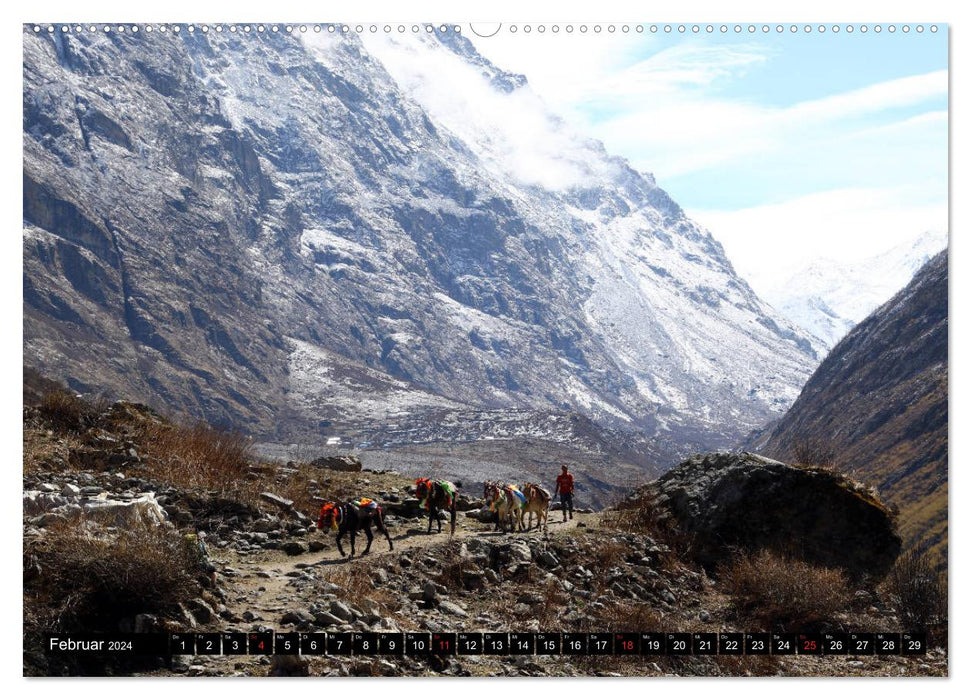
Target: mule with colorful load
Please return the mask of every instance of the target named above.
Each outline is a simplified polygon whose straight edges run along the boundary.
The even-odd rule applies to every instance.
[[[321,507],[317,523],[318,529],[329,529],[337,531],[336,543],[341,556],[346,556],[341,543],[345,534],[350,533],[351,557],[355,555],[355,538],[358,530],[363,530],[367,538],[367,544],[361,556],[368,554],[373,541],[371,530],[372,523],[379,532],[384,534],[389,544],[389,551],[393,550],[393,543],[384,522],[382,507],[371,498],[360,498],[353,501],[343,502],[325,502]]]
[[[429,478],[418,478],[415,483],[415,495],[419,502],[421,508],[428,511],[429,518],[427,533],[431,533],[433,518],[438,524],[438,532],[442,532],[441,513],[446,512],[450,514],[451,529],[450,534],[454,536],[456,515],[456,501],[461,483],[454,483],[442,480],[433,480]]]

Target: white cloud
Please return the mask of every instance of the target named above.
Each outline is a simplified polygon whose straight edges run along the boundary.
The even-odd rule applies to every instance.
[[[855,119],[899,107],[911,106],[948,93],[947,70],[943,70],[886,81],[858,89],[786,106],[772,106],[724,95],[725,83],[773,57],[769,44],[711,45],[703,43],[680,43],[637,61],[634,57],[662,39],[643,35],[522,35],[504,31],[489,39],[472,38],[478,49],[502,68],[525,73],[534,89],[552,108],[606,143],[609,150],[623,155],[663,179],[734,162],[739,159],[786,147],[796,135],[846,128]],[[601,120],[603,113],[617,113],[616,118]]]
[[[799,103],[783,112],[786,118],[796,120],[802,123],[830,122],[852,116],[872,113],[892,108],[917,104],[931,98],[948,95],[948,78],[946,69],[882,82],[856,90],[815,100]]]
[[[708,228],[723,245],[731,261],[757,292],[763,293],[785,280],[810,259],[831,258],[846,262],[856,261],[897,244],[911,240],[925,230],[948,230],[947,204],[915,201],[912,192],[899,189],[849,188],[816,193],[780,203],[731,211],[693,211],[688,214]]]
[[[433,39],[420,36],[371,35],[363,38],[368,51],[379,59],[404,92],[420,104],[438,125],[443,126],[467,145],[497,174],[527,185],[538,185],[555,190],[582,184],[605,173],[592,172],[591,168],[611,167],[597,153],[597,144],[579,134],[555,116],[532,90],[520,89],[507,94],[496,90],[482,71]]]
[[[640,167],[654,172],[662,182],[667,179],[720,166],[725,167],[755,157],[778,155],[799,163],[801,150],[810,144],[815,148],[855,129],[874,127],[874,123],[860,124],[859,120],[896,107],[919,105],[927,99],[947,95],[947,75],[943,70],[884,82],[865,88],[785,107],[772,107],[738,99],[711,96],[704,90],[671,88],[663,97],[644,101],[616,118],[591,126],[595,134],[606,142],[609,149],[622,152]]]

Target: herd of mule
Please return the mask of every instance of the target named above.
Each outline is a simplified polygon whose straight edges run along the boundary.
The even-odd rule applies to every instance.
[[[489,510],[496,515],[496,528],[506,533],[508,528],[526,530],[533,528],[533,515],[536,515],[536,527],[546,526],[552,498],[550,492],[534,483],[524,483],[522,490],[515,485],[489,481],[484,484],[483,496]],[[384,522],[383,509],[379,503],[368,497],[345,502],[326,501],[321,507],[316,525],[320,529],[330,529],[337,532],[336,543],[342,557],[346,555],[342,546],[342,538],[349,533],[351,546],[351,558],[355,553],[355,539],[358,531],[363,530],[368,542],[361,555],[368,554],[373,541],[372,526],[388,540],[389,550],[393,550],[393,543]],[[420,508],[428,513],[428,531],[430,535],[433,522],[437,522],[438,532],[442,532],[442,512],[450,515],[450,534],[455,535],[456,501],[461,483],[420,478],[415,481],[415,496],[419,501]]]

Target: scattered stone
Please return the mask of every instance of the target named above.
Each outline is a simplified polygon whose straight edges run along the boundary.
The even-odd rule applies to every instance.
[[[336,617],[343,621],[350,622],[354,620],[356,616],[354,612],[346,605],[339,601],[334,600],[330,606],[330,613]]]
[[[544,596],[531,592],[519,596],[516,602],[530,606],[537,605],[545,601]]]
[[[283,544],[281,548],[285,553],[291,556],[301,555],[307,552],[307,548],[301,542],[291,541]]]
[[[293,505],[293,501],[279,496],[270,492],[264,492],[259,495],[261,499],[285,509],[290,509]]]
[[[443,600],[438,604],[439,609],[451,615],[463,618],[468,617],[468,613],[460,606],[448,600]]]
[[[434,604],[438,599],[438,591],[433,581],[425,581],[422,587],[422,600],[429,604]]]
[[[281,621],[282,624],[296,624],[307,623],[315,621],[315,616],[305,609],[297,609],[289,611],[282,616]]]
[[[159,632],[159,621],[157,616],[148,614],[139,614],[134,617],[134,624],[133,631],[137,634]]]
[[[280,677],[292,677],[309,676],[309,659],[296,655],[273,655],[271,663],[271,667],[269,671],[269,676]]]
[[[204,600],[200,598],[196,598],[187,602],[186,605],[193,616],[197,621],[203,624],[207,624],[215,620],[216,614],[212,607]]]
[[[318,613],[315,617],[316,624],[325,627],[333,627],[342,625],[345,621],[328,612],[324,611]]]
[[[560,564],[559,560],[549,551],[540,551],[536,558],[537,563],[538,563],[545,568],[550,569],[556,569]]]
[[[462,575],[463,586],[469,590],[479,590],[483,588],[486,579],[484,570],[476,568],[472,568],[463,570]]]
[[[85,516],[102,524],[122,528],[129,528],[137,524],[144,524],[158,526],[167,520],[167,515],[155,498],[153,494],[146,494],[130,501],[111,500],[106,497],[85,501],[82,506]]]

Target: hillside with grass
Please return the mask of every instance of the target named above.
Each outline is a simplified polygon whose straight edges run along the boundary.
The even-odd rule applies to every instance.
[[[770,431],[754,441],[753,448],[767,455],[797,462],[834,466],[876,487],[882,497],[899,510],[900,531],[907,546],[926,548],[942,568],[947,563],[948,505],[948,258],[945,250],[924,266],[909,285],[860,324],[836,346],[807,383],[794,405]]]

